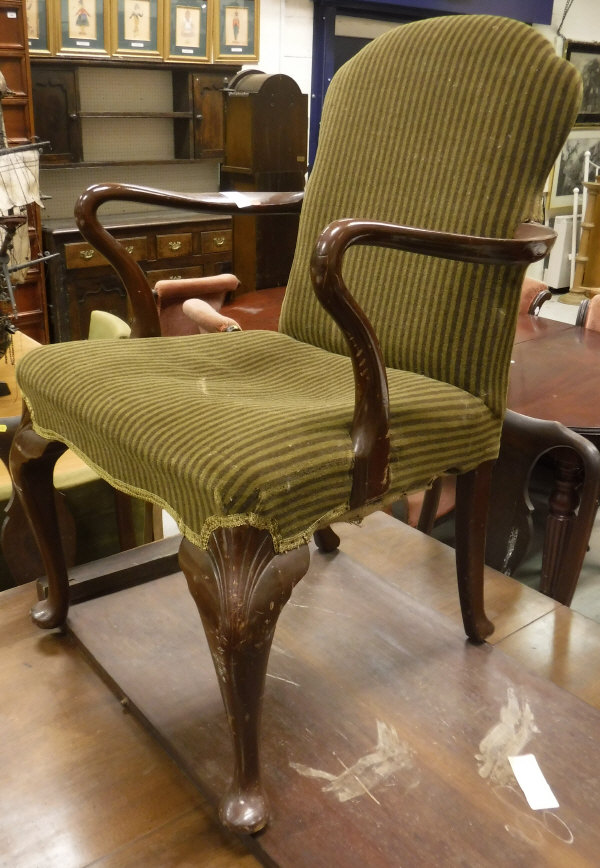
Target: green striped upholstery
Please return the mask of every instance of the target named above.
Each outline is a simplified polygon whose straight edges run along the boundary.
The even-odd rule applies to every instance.
[[[545,39],[518,22],[481,16],[432,19],[401,27],[377,39],[338,73],[326,98],[318,155],[302,211],[298,246],[279,331],[56,345],[29,353],[19,365],[18,378],[39,434],[66,442],[114,486],[165,506],[191,541],[204,548],[215,527],[249,524],[270,530],[276,550],[285,551],[308,539],[314,530],[348,514],[353,456],[349,432],[354,403],[354,381],[350,361],[336,328],[316,302],[310,286],[309,259],[317,234],[331,219],[346,216],[400,222],[450,231],[509,236],[520,221],[533,216],[546,177],[575,117],[580,95],[577,73],[554,54]],[[391,482],[386,502],[423,487],[442,473],[467,471],[497,455],[522,269],[463,265],[374,249],[351,249],[344,274],[379,334],[388,367],[391,411]]]
[[[557,57],[550,43],[526,25],[509,19],[485,16],[448,16],[401,26],[376,39],[339,71],[328,89],[322,117],[318,154],[307,187],[296,253],[279,325],[284,332],[339,353],[347,352],[341,332],[316,301],[310,282],[309,260],[317,235],[331,220],[348,216],[476,235],[511,236],[519,222],[537,217],[541,194],[553,162],[575,119],[581,97],[577,71]],[[524,270],[480,267],[363,247],[350,250],[344,263],[344,279],[374,325],[388,366],[407,369],[450,382],[480,396],[498,416],[504,412],[509,357]]]
[[[30,352],[19,365],[19,376],[34,411],[37,431],[45,436],[65,442],[94,465],[99,474],[126,491],[153,500],[170,511],[187,537],[204,548],[211,531],[218,525],[249,523],[270,530],[279,550],[297,546],[318,527],[347,513],[352,455],[348,427],[352,412],[354,383],[350,360],[272,332],[257,331],[131,341],[101,341],[54,345]],[[390,380],[395,436],[390,500],[409,488],[421,488],[450,466],[467,467],[493,456],[498,424],[481,401],[449,385],[400,371],[391,371]],[[422,432],[441,429],[433,444]]]

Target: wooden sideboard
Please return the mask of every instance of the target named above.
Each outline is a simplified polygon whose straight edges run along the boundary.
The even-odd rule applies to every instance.
[[[151,288],[159,280],[218,274],[232,270],[232,241],[231,218],[178,211],[163,211],[130,214],[105,219],[104,224],[121,243],[128,248],[147,275]],[[72,221],[54,220],[44,225],[43,235],[45,250],[60,254],[49,261],[47,283],[51,336],[53,341],[79,340],[87,337],[91,310],[96,309],[106,310],[130,321],[126,293],[119,279],[107,261],[84,240]]]

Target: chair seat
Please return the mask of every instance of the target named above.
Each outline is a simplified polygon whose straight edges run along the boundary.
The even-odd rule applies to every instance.
[[[350,359],[296,341],[280,333],[256,331],[128,341],[73,342],[32,351],[18,367],[18,378],[32,408],[35,430],[44,437],[65,442],[115,487],[157,503],[171,513],[189,540],[204,548],[215,527],[248,524],[271,531],[277,552],[302,544],[315,530],[348,513],[353,455],[349,431],[354,406],[354,383]],[[389,370],[392,444],[391,485],[385,502],[425,486],[444,472],[470,470],[496,454],[500,424],[482,401],[458,388],[408,372]]]

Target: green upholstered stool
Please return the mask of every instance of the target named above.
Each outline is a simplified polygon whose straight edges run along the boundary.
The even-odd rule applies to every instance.
[[[576,116],[581,96],[579,73],[530,27],[501,17],[465,15],[431,19],[400,27],[374,40],[335,75],[325,100],[317,158],[304,195],[296,252],[277,333],[261,331],[160,338],[155,306],[143,273],[99,223],[96,211],[103,202],[114,200],[236,213],[285,213],[297,208],[300,194],[249,194],[244,203],[225,194],[189,195],[116,184],[99,184],[83,194],[75,211],[82,233],[120,272],[134,311],[133,340],[51,346],[31,353],[20,366],[19,377],[30,411],[14,443],[12,471],[47,559],[51,594],[33,612],[42,628],[61,624],[68,615],[68,584],[48,512],[49,467],[63,444],[68,445],[115,487],[159,504],[174,515],[184,535],[179,558],[206,630],[231,728],[235,755],[233,781],[220,806],[223,823],[253,833],[267,822],[268,810],[261,782],[258,729],[266,666],[278,614],[309,564],[306,542],[313,533],[323,550],[337,545],[330,522],[355,519],[446,474],[457,474],[457,574],[466,633],[479,642],[493,629],[483,609],[483,561],[486,507],[492,463],[497,456],[521,285],[527,264],[547,254],[553,232],[530,222],[536,217],[545,181]]]

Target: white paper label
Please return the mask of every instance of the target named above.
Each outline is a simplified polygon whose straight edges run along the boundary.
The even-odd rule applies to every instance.
[[[544,810],[558,808],[559,804],[548,784],[533,753],[524,755],[508,757],[514,774],[525,796],[530,807],[534,810]]]

